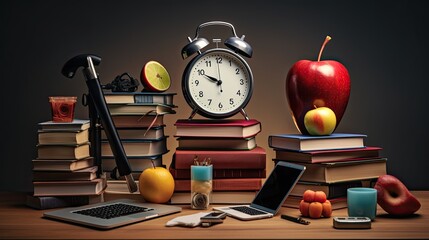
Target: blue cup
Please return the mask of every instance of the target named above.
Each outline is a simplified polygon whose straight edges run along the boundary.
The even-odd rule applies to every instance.
[[[376,216],[377,204],[377,190],[373,188],[355,187],[357,188],[349,188],[347,191],[347,199],[348,213],[349,217],[367,217],[374,221]]]

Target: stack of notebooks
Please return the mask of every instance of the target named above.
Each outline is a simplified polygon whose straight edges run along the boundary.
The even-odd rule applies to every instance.
[[[269,146],[275,150],[275,157],[274,162],[283,161],[292,162],[306,166],[305,172],[286,200],[283,206],[297,208],[305,190],[310,189],[317,191],[324,191],[331,202],[333,209],[343,208],[347,207],[347,189],[351,187],[372,187],[379,176],[386,174],[386,158],[380,156],[381,147],[365,146],[365,140],[367,136],[363,134],[347,134],[335,133],[328,136],[309,136],[297,134],[284,134],[270,135],[268,139]]]
[[[266,176],[266,151],[262,148],[257,146],[255,137],[261,130],[261,123],[256,120],[226,119],[222,120],[204,119],[198,119],[192,120],[184,119],[180,119],[175,122],[178,146],[175,152],[169,169],[175,180],[175,191],[171,199],[171,204],[190,204],[191,198],[191,183],[190,168],[194,163],[194,159],[198,159],[198,161],[210,160],[213,166],[213,190],[210,196],[210,203],[215,204],[228,203],[250,203],[253,198],[262,185],[262,181]]]
[[[37,151],[38,155],[36,159],[32,160],[33,168],[33,181],[34,191],[33,195],[27,197],[27,205],[40,209],[46,209],[50,208],[81,205],[103,201],[103,192],[106,186],[106,180],[102,176],[97,178],[97,166],[94,165],[94,159],[90,155],[89,130],[90,123],[89,120],[81,120],[75,119],[71,122],[55,122],[49,121],[39,123]]]
[[[109,110],[133,172],[132,175],[137,183],[140,175],[145,169],[153,166],[152,163],[156,166],[163,166],[162,156],[168,152],[167,145],[167,140],[168,136],[164,135],[164,116],[167,114],[174,114],[176,106],[172,103],[175,93],[139,92],[105,92],[104,95]],[[102,167],[107,177],[107,188],[105,194],[106,200],[117,198],[124,194],[129,195],[128,188],[124,179],[118,174],[114,157],[104,131],[102,131],[101,156],[102,154]]]

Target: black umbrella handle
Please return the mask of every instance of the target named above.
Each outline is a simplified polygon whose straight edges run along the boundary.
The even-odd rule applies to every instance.
[[[100,118],[110,146],[115,159],[119,174],[125,176],[130,193],[137,191],[137,186],[131,174],[132,171],[118,134],[106,103],[94,65],[92,55],[80,55],[74,58],[73,58],[66,63],[63,69],[63,74],[68,77],[72,78],[75,74],[70,71],[76,71],[79,66],[84,66],[83,72],[86,78],[86,83],[88,87],[89,93]],[[101,58],[95,57],[96,64],[100,64]]]

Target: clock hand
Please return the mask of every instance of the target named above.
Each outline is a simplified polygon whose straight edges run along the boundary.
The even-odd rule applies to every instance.
[[[220,86],[220,92],[223,92],[221,84],[222,84],[222,81],[215,78],[211,76],[204,74],[204,76],[208,78],[210,80],[217,83],[218,86]]]
[[[221,77],[220,70],[219,61],[220,60],[216,59],[217,64],[218,74],[219,79],[217,83],[218,86],[220,86],[220,92],[223,92],[222,87],[222,80],[220,79]]]
[[[208,78],[208,79],[217,83],[219,80],[211,76],[204,74],[204,76]]]

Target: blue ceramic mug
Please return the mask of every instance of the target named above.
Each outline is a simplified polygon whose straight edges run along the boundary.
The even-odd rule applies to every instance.
[[[374,221],[376,216],[377,204],[377,190],[373,188],[355,187],[357,188],[349,188],[347,191],[347,199],[348,213],[349,217],[367,217]]]

